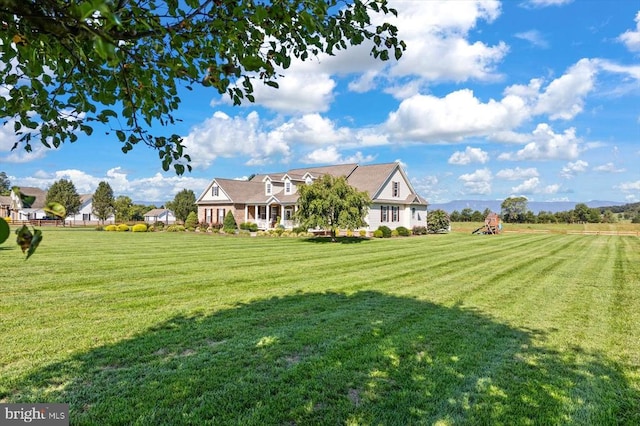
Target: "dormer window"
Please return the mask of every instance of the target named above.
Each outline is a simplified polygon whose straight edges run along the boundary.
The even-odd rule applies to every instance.
[[[310,185],[313,181],[311,177],[309,176],[307,176],[305,180],[305,183],[308,185]]]
[[[285,183],[285,194],[290,194],[291,192],[291,182],[288,180],[286,180]]]
[[[265,190],[267,195],[271,195],[272,193],[272,186],[271,182],[267,182],[266,184],[266,188]]]

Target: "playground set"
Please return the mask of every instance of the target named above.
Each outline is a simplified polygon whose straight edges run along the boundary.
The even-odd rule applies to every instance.
[[[484,225],[478,228],[471,233],[474,234],[491,234],[493,235],[502,233],[502,225],[501,220],[498,214],[492,212],[487,215]]]

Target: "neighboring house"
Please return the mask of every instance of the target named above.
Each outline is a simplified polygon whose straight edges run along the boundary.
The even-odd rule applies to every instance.
[[[349,164],[299,169],[293,169],[286,172],[257,175],[247,181],[218,178],[214,179],[196,201],[198,208],[198,221],[210,224],[222,224],[226,213],[232,211],[237,223],[250,222],[256,223],[260,229],[269,229],[281,225],[289,229],[295,226],[294,215],[298,198],[297,189],[299,185],[311,184],[315,179],[327,174],[337,177],[345,176],[349,184],[360,191],[366,191],[373,202],[365,219],[367,225],[365,230],[374,231],[382,224],[392,229],[402,226],[410,229],[415,226],[426,226],[427,218],[427,201],[416,193],[400,164],[396,162],[361,166],[356,164]]]
[[[72,224],[83,223],[81,224],[93,223],[97,223],[101,221],[98,218],[93,212],[93,207],[92,203],[93,199],[93,194],[84,194],[80,195],[81,203],[80,209],[78,213],[74,215],[68,216],[65,221]],[[115,223],[115,216],[111,214],[105,221],[105,223]]]
[[[166,225],[175,224],[176,222],[176,218],[174,214],[171,210],[167,209],[153,209],[144,214],[144,221],[150,224],[154,224],[158,222],[162,222]]]
[[[29,187],[19,187],[19,191],[26,196],[35,197],[35,199],[31,204],[26,204],[16,192],[12,189],[10,193],[9,217],[10,217],[12,221],[18,221],[44,219],[47,216],[43,209],[46,201],[47,192],[39,188]]]
[[[7,195],[5,196],[1,195],[0,196],[0,218],[5,218],[10,217],[11,196]]]

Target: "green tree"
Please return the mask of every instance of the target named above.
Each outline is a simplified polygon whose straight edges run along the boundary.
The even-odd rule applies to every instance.
[[[99,183],[97,188],[93,195],[92,204],[92,210],[99,220],[103,222],[111,216],[114,212],[114,195],[111,186],[106,182],[103,181]]]
[[[195,193],[192,190],[184,189],[182,191],[178,192],[175,196],[173,201],[166,204],[168,209],[173,211],[176,219],[184,223],[186,220],[190,212],[197,212],[196,199]]]
[[[54,182],[48,190],[46,198],[46,204],[53,203],[58,203],[63,206],[66,212],[66,217],[74,215],[79,212],[81,205],[81,200],[79,195],[76,190],[75,186],[71,180],[61,179],[58,181]]]
[[[131,211],[133,204],[131,198],[127,196],[117,196],[113,203],[113,206],[115,210],[115,218],[117,222],[127,222],[131,220]]]
[[[238,227],[234,216],[232,212],[233,211],[228,211],[224,218],[223,223],[223,231],[226,233],[234,233],[237,229]]]
[[[456,210],[455,210],[450,214],[450,218],[451,222],[460,222],[462,221],[460,212],[459,212]]]
[[[427,229],[429,233],[436,233],[446,231],[448,231],[450,227],[450,218],[444,210],[438,209],[433,211],[429,212],[427,219]]]
[[[506,222],[513,223],[524,222],[528,209],[528,201],[526,197],[509,197],[501,203],[501,213],[502,219]]]
[[[4,172],[0,172],[0,195],[9,195],[11,186],[11,183],[6,173],[3,171]]]
[[[472,219],[473,214],[473,210],[470,208],[463,208],[460,214],[460,221],[465,222],[470,222]]]
[[[349,185],[345,177],[334,177],[330,175],[325,175],[308,185],[303,185],[298,188],[299,197],[297,203],[298,209],[295,215],[297,221],[303,226],[309,228],[320,227],[331,232],[332,240],[335,241],[335,234],[336,228],[356,229],[366,225],[364,220],[371,202],[369,195],[365,192],[361,192]]]
[[[159,151],[163,169],[168,170],[172,165],[179,175],[190,168],[179,134],[159,135],[154,132],[175,122],[174,113],[182,102],[177,91],[183,86],[190,90],[195,85],[209,86],[222,94],[227,93],[235,104],[253,100],[254,81],[278,88],[277,77],[289,67],[293,58],[306,60],[320,53],[332,54],[339,50],[371,40],[373,57],[386,61],[391,57],[400,58],[406,46],[397,36],[397,28],[387,23],[372,26],[371,17],[374,13],[397,14],[384,0],[289,0],[267,1],[243,0],[120,0],[92,0],[72,2],[65,0],[4,0],[0,9],[0,52],[4,65],[0,70],[0,84],[6,91],[0,100],[0,117],[14,121],[15,133],[21,137],[16,145],[30,151],[33,138],[48,147],[57,147],[66,141],[74,142],[79,132],[90,135],[96,123],[105,124],[123,145],[122,149],[125,153],[141,142]]]
[[[189,230],[193,230],[197,227],[198,223],[198,220],[197,213],[193,211],[189,213],[185,222],[185,227]],[[225,220],[226,222],[226,217]],[[234,222],[235,224],[235,219]]]
[[[591,209],[584,203],[578,203],[574,208],[574,213],[576,220],[580,223],[588,223],[591,212]]]
[[[611,209],[606,209],[601,220],[605,223],[614,223],[618,222],[618,218],[616,214],[615,215]]]

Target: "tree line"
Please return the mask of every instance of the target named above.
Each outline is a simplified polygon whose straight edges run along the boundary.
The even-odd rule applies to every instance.
[[[545,224],[556,223],[614,223],[621,219],[629,220],[633,223],[640,223],[640,203],[630,204],[616,208],[612,207],[591,208],[586,203],[577,203],[572,210],[555,212],[547,211],[541,211],[536,214],[528,209],[527,199],[523,197],[509,197],[502,202],[500,215],[502,220],[507,223],[541,223]],[[449,215],[451,222],[482,222],[491,211],[487,208],[482,212],[468,208],[459,211],[455,210]]]

